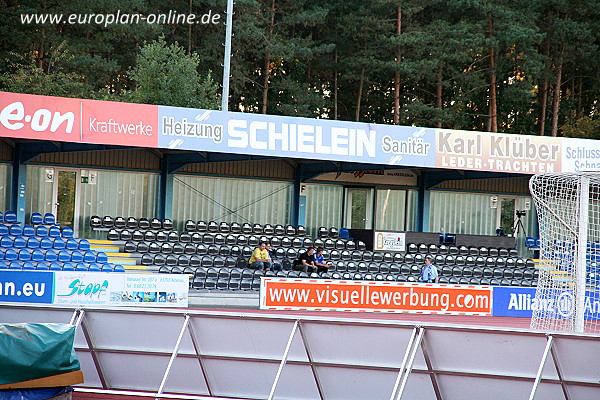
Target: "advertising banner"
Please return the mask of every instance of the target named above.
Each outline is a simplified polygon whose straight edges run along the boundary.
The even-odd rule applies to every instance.
[[[89,143],[157,148],[157,120],[158,106],[128,103],[88,100],[0,92],[0,126],[1,136],[7,137],[80,143]]]
[[[402,232],[376,231],[374,231],[374,251],[391,252],[406,252],[406,233]]]
[[[548,297],[540,298],[535,297],[536,293],[536,288],[512,287],[494,287],[493,296],[494,300],[493,307],[493,316],[518,317],[531,318],[533,310],[541,310],[548,313],[549,317],[567,318],[571,317],[574,301],[572,291],[566,290],[562,291],[556,290],[548,293]],[[587,291],[585,305],[586,310],[584,316],[585,320],[596,320],[600,319],[600,294],[596,292]]]
[[[52,272],[46,271],[18,271],[2,270],[0,273],[0,302],[40,303],[52,303],[53,299],[54,276]]]
[[[571,138],[562,138],[563,153],[562,164],[562,172],[575,172],[588,170],[600,170],[600,141],[596,140],[591,140]]]
[[[185,275],[143,274],[109,273],[105,274],[93,272],[55,272],[55,289],[54,304],[63,305],[92,306],[110,306],[127,305],[132,306],[137,305],[155,307],[188,307],[188,299],[189,277]]]
[[[376,281],[357,281],[280,278],[261,278],[260,301],[260,308],[274,310],[315,310],[338,311],[372,312],[416,313],[463,315],[491,315],[492,299],[492,289],[486,286],[470,286]]]
[[[436,167],[445,168],[531,174],[557,172],[561,171],[562,150],[561,139],[555,138],[523,135],[437,129],[436,134]]]
[[[159,106],[159,147],[163,148],[283,157],[287,157],[394,165],[419,166],[435,166],[434,145],[435,130],[431,129],[340,121],[226,112],[175,107]]]

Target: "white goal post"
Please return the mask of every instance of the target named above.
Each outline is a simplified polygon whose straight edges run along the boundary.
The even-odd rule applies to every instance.
[[[538,214],[540,241],[539,275],[532,315],[531,328],[549,331],[562,331],[600,333],[599,319],[600,315],[600,227],[600,170],[591,172],[553,173],[535,175],[530,179],[529,186]]]

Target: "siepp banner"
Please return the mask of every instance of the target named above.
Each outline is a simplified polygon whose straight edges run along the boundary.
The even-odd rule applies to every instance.
[[[55,291],[54,304],[67,305],[90,306],[104,305],[108,306],[125,305],[138,305],[156,307],[188,307],[188,297],[189,277],[184,275],[135,274],[117,273],[102,274],[94,272],[55,272]]]
[[[47,271],[0,271],[0,302],[40,303],[53,303],[54,276],[53,272]]]
[[[282,157],[286,157],[395,165],[430,167],[435,166],[434,143],[435,133],[433,129],[314,119],[214,111],[173,107],[159,106],[159,147],[163,148]]]
[[[532,310],[542,310],[550,317],[566,318],[571,317],[573,301],[572,291],[555,291],[552,295],[545,298],[536,298],[536,288],[508,287],[494,287],[493,294],[493,316],[515,317],[532,318]],[[596,320],[600,319],[600,297],[598,292],[592,292],[588,291],[586,294],[586,301],[585,306],[586,310],[584,318],[590,320]]]

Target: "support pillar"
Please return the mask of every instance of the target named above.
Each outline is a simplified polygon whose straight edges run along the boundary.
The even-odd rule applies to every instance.
[[[430,206],[430,192],[428,187],[427,172],[423,171],[418,179],[418,191],[416,221],[416,232],[429,232]]]
[[[27,165],[22,163],[23,157],[23,152],[20,144],[17,144],[13,153],[12,187],[11,190],[12,191],[10,205],[10,209],[16,213],[18,221],[24,223],[25,221],[26,195],[27,171]]]
[[[161,162],[161,170],[158,201],[158,218],[162,220],[167,219],[172,219],[173,205],[173,187],[174,177],[170,170],[170,159],[168,154],[165,154]]]

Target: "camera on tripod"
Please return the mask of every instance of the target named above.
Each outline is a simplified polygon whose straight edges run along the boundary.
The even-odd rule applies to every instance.
[[[517,210],[516,213],[517,217],[521,218],[522,217],[526,215],[526,210]]]

